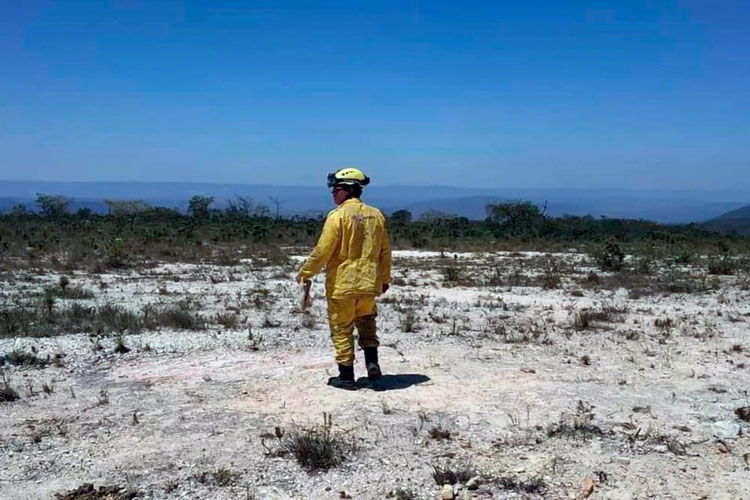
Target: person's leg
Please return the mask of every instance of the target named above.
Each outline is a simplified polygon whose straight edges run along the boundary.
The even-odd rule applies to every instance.
[[[352,390],[356,388],[354,373],[354,352],[353,333],[355,313],[355,300],[328,298],[328,317],[331,337],[335,352],[335,357],[339,371],[339,376],[330,378],[327,384],[340,388]]]
[[[371,381],[378,380],[382,375],[379,364],[378,354],[379,340],[377,336],[377,327],[376,322],[377,310],[374,298],[358,299],[355,305],[355,323],[359,336],[359,345],[363,350],[365,354],[365,361],[368,377]]]

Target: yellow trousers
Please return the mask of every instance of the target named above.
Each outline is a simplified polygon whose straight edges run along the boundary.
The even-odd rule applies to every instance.
[[[328,297],[328,317],[332,341],[334,346],[336,362],[341,365],[352,366],[355,358],[354,349],[353,332],[355,325],[359,335],[359,346],[362,348],[379,347],[379,341],[376,331],[376,320],[377,310],[374,297],[355,299],[336,299]]]

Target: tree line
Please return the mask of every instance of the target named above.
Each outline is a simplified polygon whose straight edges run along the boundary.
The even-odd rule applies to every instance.
[[[315,244],[325,215],[283,217],[279,212],[281,200],[275,200],[274,210],[249,198],[239,197],[229,200],[222,209],[211,208],[215,201],[211,196],[192,196],[185,213],[175,209],[153,206],[143,200],[106,200],[108,214],[97,214],[85,208],[70,212],[72,199],[57,195],[39,194],[36,200],[38,211],[29,211],[21,205],[0,216],[0,251],[6,256],[35,250],[39,252],[74,251],[85,254],[104,252],[113,254],[115,262],[140,252],[169,256],[170,252],[184,256],[185,252],[180,250],[231,244],[260,244],[282,246]],[[695,224],[667,225],[644,220],[609,219],[586,216],[550,217],[543,206],[521,200],[487,204],[485,220],[475,220],[433,211],[424,213],[415,219],[407,210],[395,211],[387,219],[395,248],[439,249],[457,250],[479,248],[488,249],[506,247],[511,243],[520,248],[546,250],[589,242],[600,244],[612,240],[625,244],[635,242],[672,248],[688,245],[714,245],[747,246],[748,239],[737,236],[721,236]],[[206,255],[210,252],[206,250],[195,254]]]

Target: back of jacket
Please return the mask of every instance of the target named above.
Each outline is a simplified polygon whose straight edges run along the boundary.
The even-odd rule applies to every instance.
[[[384,217],[380,211],[363,203],[358,199],[354,198],[346,201],[328,214],[322,233],[316,246],[299,273],[298,279],[309,279],[314,276],[325,266],[326,270],[326,295],[333,298],[349,298],[372,297],[381,294],[382,283],[390,283],[391,251]]]

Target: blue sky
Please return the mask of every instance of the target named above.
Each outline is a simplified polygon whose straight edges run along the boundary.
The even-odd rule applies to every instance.
[[[379,184],[403,184],[502,187],[610,187],[700,189],[724,189],[750,185],[750,30],[750,3],[739,1],[397,1],[244,1],[168,2],[145,0],[28,2],[0,0],[0,179],[69,180],[178,181],[322,185],[327,172],[344,165],[359,165]]]

